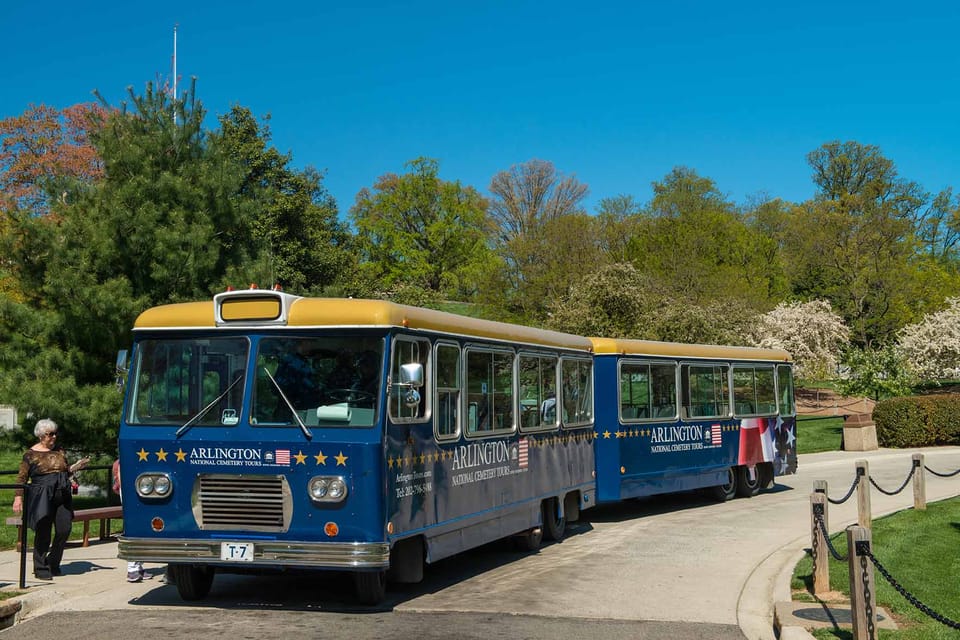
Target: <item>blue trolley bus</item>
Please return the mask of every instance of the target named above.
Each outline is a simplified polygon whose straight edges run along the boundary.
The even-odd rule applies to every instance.
[[[386,579],[409,583],[422,579],[423,565],[502,537],[514,536],[524,548],[537,548],[543,536],[559,540],[567,520],[595,503],[593,342],[583,337],[464,317],[382,301],[304,298],[272,290],[251,289],[217,294],[212,301],[168,305],[146,310],[136,321],[119,441],[125,530],[118,545],[121,558],[167,564],[182,598],[195,601],[208,595],[216,571],[298,568],[352,571],[359,600],[372,604],[384,598]]]

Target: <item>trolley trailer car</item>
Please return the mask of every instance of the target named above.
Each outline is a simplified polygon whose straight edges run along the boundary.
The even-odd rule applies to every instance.
[[[387,576],[401,583],[421,580],[423,565],[509,535],[527,549],[563,536],[565,521],[595,503],[593,344],[583,337],[470,318],[382,301],[304,298],[268,289],[219,293],[212,301],[167,305],[147,310],[136,320],[119,440],[125,530],[119,542],[120,558],[168,564],[181,596],[189,601],[206,597],[217,571],[252,571],[290,568],[352,571],[359,601],[374,604],[384,598]]]
[[[755,495],[760,489],[773,483],[775,476],[796,472],[796,416],[790,356],[783,350],[592,338],[596,389],[596,493],[598,502],[613,502],[633,497],[706,488],[719,500]]]

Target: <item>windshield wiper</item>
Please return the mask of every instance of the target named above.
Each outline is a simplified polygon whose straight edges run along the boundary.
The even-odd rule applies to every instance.
[[[197,421],[203,417],[208,411],[228,394],[243,378],[242,376],[235,379],[223,392],[207,405],[199,412],[179,428],[175,434],[175,437],[179,438],[184,433]]]
[[[284,402],[290,410],[307,440],[312,440],[312,434],[308,428],[301,419],[295,408],[286,396],[281,387],[276,381],[267,368],[265,366],[264,371],[279,393]]]

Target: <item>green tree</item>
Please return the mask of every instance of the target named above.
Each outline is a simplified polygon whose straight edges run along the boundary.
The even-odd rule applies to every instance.
[[[357,240],[362,257],[363,272],[376,295],[389,295],[391,291],[411,285],[424,288],[435,295],[469,299],[475,292],[476,274],[490,258],[486,241],[488,230],[485,201],[475,189],[440,179],[438,161],[427,158],[418,158],[406,164],[409,171],[403,175],[387,174],[379,178],[371,189],[364,188],[357,196],[349,216],[357,231]]]
[[[867,396],[879,401],[883,398],[909,394],[916,378],[911,374],[904,356],[891,346],[863,349],[855,347],[848,352],[844,361],[850,373],[841,379],[837,389],[846,396]]]
[[[224,241],[232,246],[248,242],[250,250],[260,255],[259,262],[242,265],[246,272],[230,274],[241,282],[281,283],[285,289],[303,294],[322,294],[341,280],[354,262],[348,248],[349,236],[346,226],[339,221],[336,203],[322,184],[323,176],[311,167],[301,172],[291,169],[291,154],[282,154],[270,144],[271,134],[267,123],[259,124],[248,108],[234,105],[228,114],[219,117],[220,128],[213,138],[238,165],[244,173],[238,194],[247,207],[253,205],[253,210],[241,219],[245,226],[219,230],[230,237]]]
[[[862,347],[888,342],[900,326],[916,318],[921,304],[913,222],[926,197],[916,184],[900,179],[892,162],[884,157],[877,147],[852,142],[824,144],[808,156],[818,193],[815,199],[795,208],[787,233],[786,250],[790,256],[790,277],[794,294],[802,299],[827,298],[851,327],[853,342]]]
[[[671,296],[694,306],[704,306],[723,300],[727,306],[764,310],[781,297],[785,286],[775,240],[748,224],[718,190],[714,182],[687,168],[677,167],[654,187],[654,197],[630,241],[629,254],[637,269],[660,282],[663,289],[671,292]]]

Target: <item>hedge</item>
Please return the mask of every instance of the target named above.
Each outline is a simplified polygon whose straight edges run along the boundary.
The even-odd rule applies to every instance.
[[[892,398],[878,402],[873,411],[873,419],[876,425],[879,446],[898,448],[960,444],[960,394],[947,394]]]

